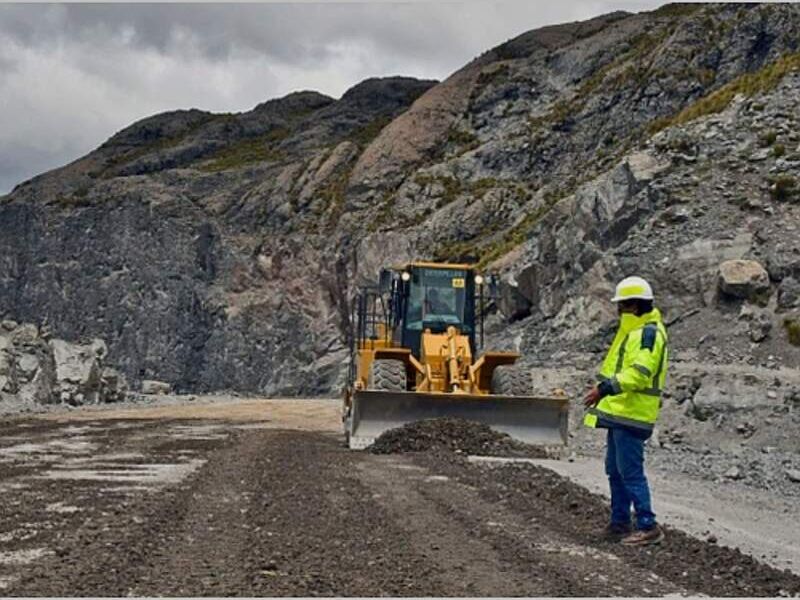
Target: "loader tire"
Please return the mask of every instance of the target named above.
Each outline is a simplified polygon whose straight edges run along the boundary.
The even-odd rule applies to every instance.
[[[495,368],[492,375],[491,384],[491,388],[492,394],[510,396],[528,396],[532,395],[533,387],[533,379],[529,370],[515,366],[503,365]]]
[[[391,359],[379,359],[373,361],[371,366],[368,384],[368,389],[372,390],[393,391],[406,391],[406,369],[403,361]]]

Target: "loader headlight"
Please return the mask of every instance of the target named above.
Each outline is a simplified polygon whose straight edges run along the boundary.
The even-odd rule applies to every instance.
[[[411,277],[410,273],[406,271],[403,271],[401,274],[401,279],[405,282],[409,281]]]
[[[476,274],[474,280],[477,285],[483,285],[485,281],[483,276],[479,274]]]

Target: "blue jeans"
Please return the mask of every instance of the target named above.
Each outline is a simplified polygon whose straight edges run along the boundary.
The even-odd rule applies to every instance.
[[[644,471],[644,451],[645,437],[623,427],[608,428],[606,462],[605,467],[609,480],[611,496],[611,524],[629,524],[631,520],[631,504],[635,510],[638,530],[651,530],[656,524],[655,515],[652,511],[649,487]]]

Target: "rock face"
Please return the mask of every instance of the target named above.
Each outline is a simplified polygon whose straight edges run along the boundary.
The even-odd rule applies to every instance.
[[[105,339],[110,360],[132,380],[162,380],[178,391],[230,389],[270,395],[338,394],[346,374],[349,304],[356,287],[375,279],[379,267],[413,258],[456,260],[472,255],[502,278],[491,345],[516,347],[535,361],[548,361],[556,352],[602,348],[599,333],[610,331],[616,314],[608,301],[615,281],[633,273],[650,279],[671,329],[674,346],[716,361],[751,360],[800,366],[800,354],[771,315],[739,323],[721,292],[797,320],[794,283],[800,278],[800,211],[796,181],[800,158],[799,5],[672,5],[644,14],[615,13],[589,21],[531,31],[482,55],[441,83],[403,78],[372,79],[359,84],[337,100],[312,92],[295,93],[233,116],[195,110],[166,113],[135,123],[82,159],[23,183],[0,203],[0,317],[47,325],[60,339]],[[719,284],[721,263],[755,260],[766,268],[742,284],[729,272]]]
[[[58,339],[51,339],[34,324],[20,324],[6,319],[0,327],[0,400],[17,401],[27,405],[36,404],[41,405],[63,403],[74,405],[94,404],[121,401],[125,399],[127,384],[124,376],[114,369],[104,364],[107,352],[106,344],[101,339],[96,339],[87,344],[77,344]]]

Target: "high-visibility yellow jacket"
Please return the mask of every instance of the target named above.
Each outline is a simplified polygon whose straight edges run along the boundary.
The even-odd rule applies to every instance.
[[[657,419],[661,403],[661,395],[665,382],[668,357],[668,336],[658,308],[643,315],[623,314],[620,319],[620,326],[601,367],[598,384],[602,397],[597,406],[588,410],[583,423],[590,427],[611,427],[618,425],[636,428],[645,432],[651,431]]]

